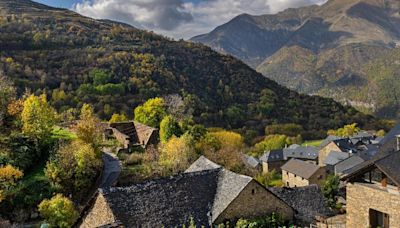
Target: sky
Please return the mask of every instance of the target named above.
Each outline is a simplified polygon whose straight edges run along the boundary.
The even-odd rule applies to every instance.
[[[160,34],[177,39],[188,39],[196,35],[207,33],[211,31],[218,26],[227,22],[236,16],[245,13],[255,15],[276,13],[285,9],[315,4],[322,4],[328,0],[35,0],[51,6],[66,8],[73,10],[83,15],[98,19],[109,19],[127,23],[139,28],[153,31]]]

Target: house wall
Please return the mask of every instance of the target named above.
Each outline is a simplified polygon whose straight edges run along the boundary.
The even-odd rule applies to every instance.
[[[115,129],[113,130],[113,134],[116,139],[119,143],[123,145],[124,149],[129,149],[130,147],[130,141],[128,137],[124,134]]]
[[[298,187],[307,186],[310,184],[308,180],[294,174],[286,171],[287,170],[282,170],[282,180],[285,186],[290,187]]]
[[[313,174],[309,179],[306,179],[292,173],[282,170],[282,180],[286,187],[299,187],[306,186],[314,184],[320,185],[322,181],[326,178],[326,174],[325,170],[322,166],[318,171]]]
[[[214,222],[214,224],[220,224],[227,220],[232,221],[242,218],[257,218],[268,215],[272,214],[274,212],[278,213],[283,216],[284,220],[293,220],[294,212],[293,208],[289,206],[277,197],[254,180],[252,180],[238,196],[220,215]]]
[[[267,173],[273,171],[271,170],[276,170],[277,172],[281,172],[281,166],[282,166],[288,161],[280,161],[270,162],[268,163],[263,161],[262,163],[262,167],[263,173]]]
[[[318,160],[318,165],[322,167],[325,166],[324,162],[326,158],[331,151],[341,151],[339,147],[333,142],[330,142],[329,144],[324,147],[319,151]]]
[[[347,210],[346,227],[369,227],[369,209],[373,209],[387,214],[389,215],[389,227],[400,227],[400,196],[399,192],[395,193],[393,192],[389,192],[383,188],[381,189],[376,186],[372,186],[367,184],[362,184],[358,183],[350,184],[350,182],[347,186]]]
[[[113,214],[106,201],[102,194],[99,193],[97,196],[95,201],[92,207],[88,213],[84,218],[82,223],[81,223],[79,227],[84,228],[91,228],[100,226],[108,224],[115,223],[116,221]]]
[[[321,186],[322,182],[326,179],[327,175],[326,171],[324,167],[321,167],[318,171],[313,174],[309,179],[309,183],[310,185],[312,184],[316,184],[320,186]]]

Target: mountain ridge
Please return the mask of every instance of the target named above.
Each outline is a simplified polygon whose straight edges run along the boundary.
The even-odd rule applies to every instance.
[[[363,69],[374,59],[378,59],[392,51],[396,46],[400,46],[400,2],[395,0],[330,0],[321,6],[311,6],[294,9],[290,9],[274,14],[260,15],[256,16],[246,15],[246,20],[254,22],[241,26],[237,21],[244,22],[243,15],[239,16],[209,33],[191,38],[192,41],[205,44],[220,52],[232,55],[240,59],[265,76],[276,81],[280,84],[302,93],[315,94],[333,98],[345,104],[352,103],[361,110],[379,115],[386,118],[395,118],[400,116],[400,112],[396,111],[400,106],[391,99],[376,100],[365,97],[355,96],[351,89],[364,90],[363,86],[375,87],[374,93],[379,97],[380,91],[387,85],[375,86],[374,81]],[[392,105],[390,115],[382,114],[388,103]],[[361,79],[359,85],[354,85],[355,80],[348,80],[357,78]],[[392,76],[394,81],[398,76],[395,72]],[[348,60],[347,64],[342,61],[342,56]],[[357,57],[352,60],[348,55]]]
[[[343,106],[330,99],[304,95],[291,91],[264,77],[240,61],[230,56],[220,54],[203,45],[184,41],[174,41],[155,34],[116,22],[91,19],[67,10],[54,9],[39,11],[25,0],[19,7],[28,7],[20,12],[8,8],[10,1],[0,0],[0,70],[13,80],[20,93],[27,89],[36,94],[46,93],[52,105],[61,112],[81,107],[83,103],[93,104],[98,115],[106,120],[114,113],[125,113],[132,117],[133,108],[150,98],[178,94],[190,108],[195,121],[210,126],[242,129],[244,134],[250,129],[261,133],[266,125],[273,123],[295,123],[302,124],[308,133],[309,138],[324,136],[327,129],[334,129],[349,123],[357,122],[362,126],[378,124],[375,118],[358,112],[351,107]],[[94,77],[103,77],[99,83]]]

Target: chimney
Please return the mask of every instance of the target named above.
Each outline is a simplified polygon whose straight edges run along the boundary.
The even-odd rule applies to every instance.
[[[398,152],[400,149],[400,135],[396,135],[397,144],[397,148],[396,148]]]

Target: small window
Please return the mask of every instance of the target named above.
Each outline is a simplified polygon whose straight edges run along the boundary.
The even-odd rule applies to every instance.
[[[369,211],[370,227],[373,228],[378,228],[376,227],[385,228],[389,228],[389,215],[385,213],[371,209]]]
[[[297,177],[296,173],[295,175],[294,173],[294,177]]]
[[[255,193],[255,189],[252,189],[252,193],[254,196]]]

